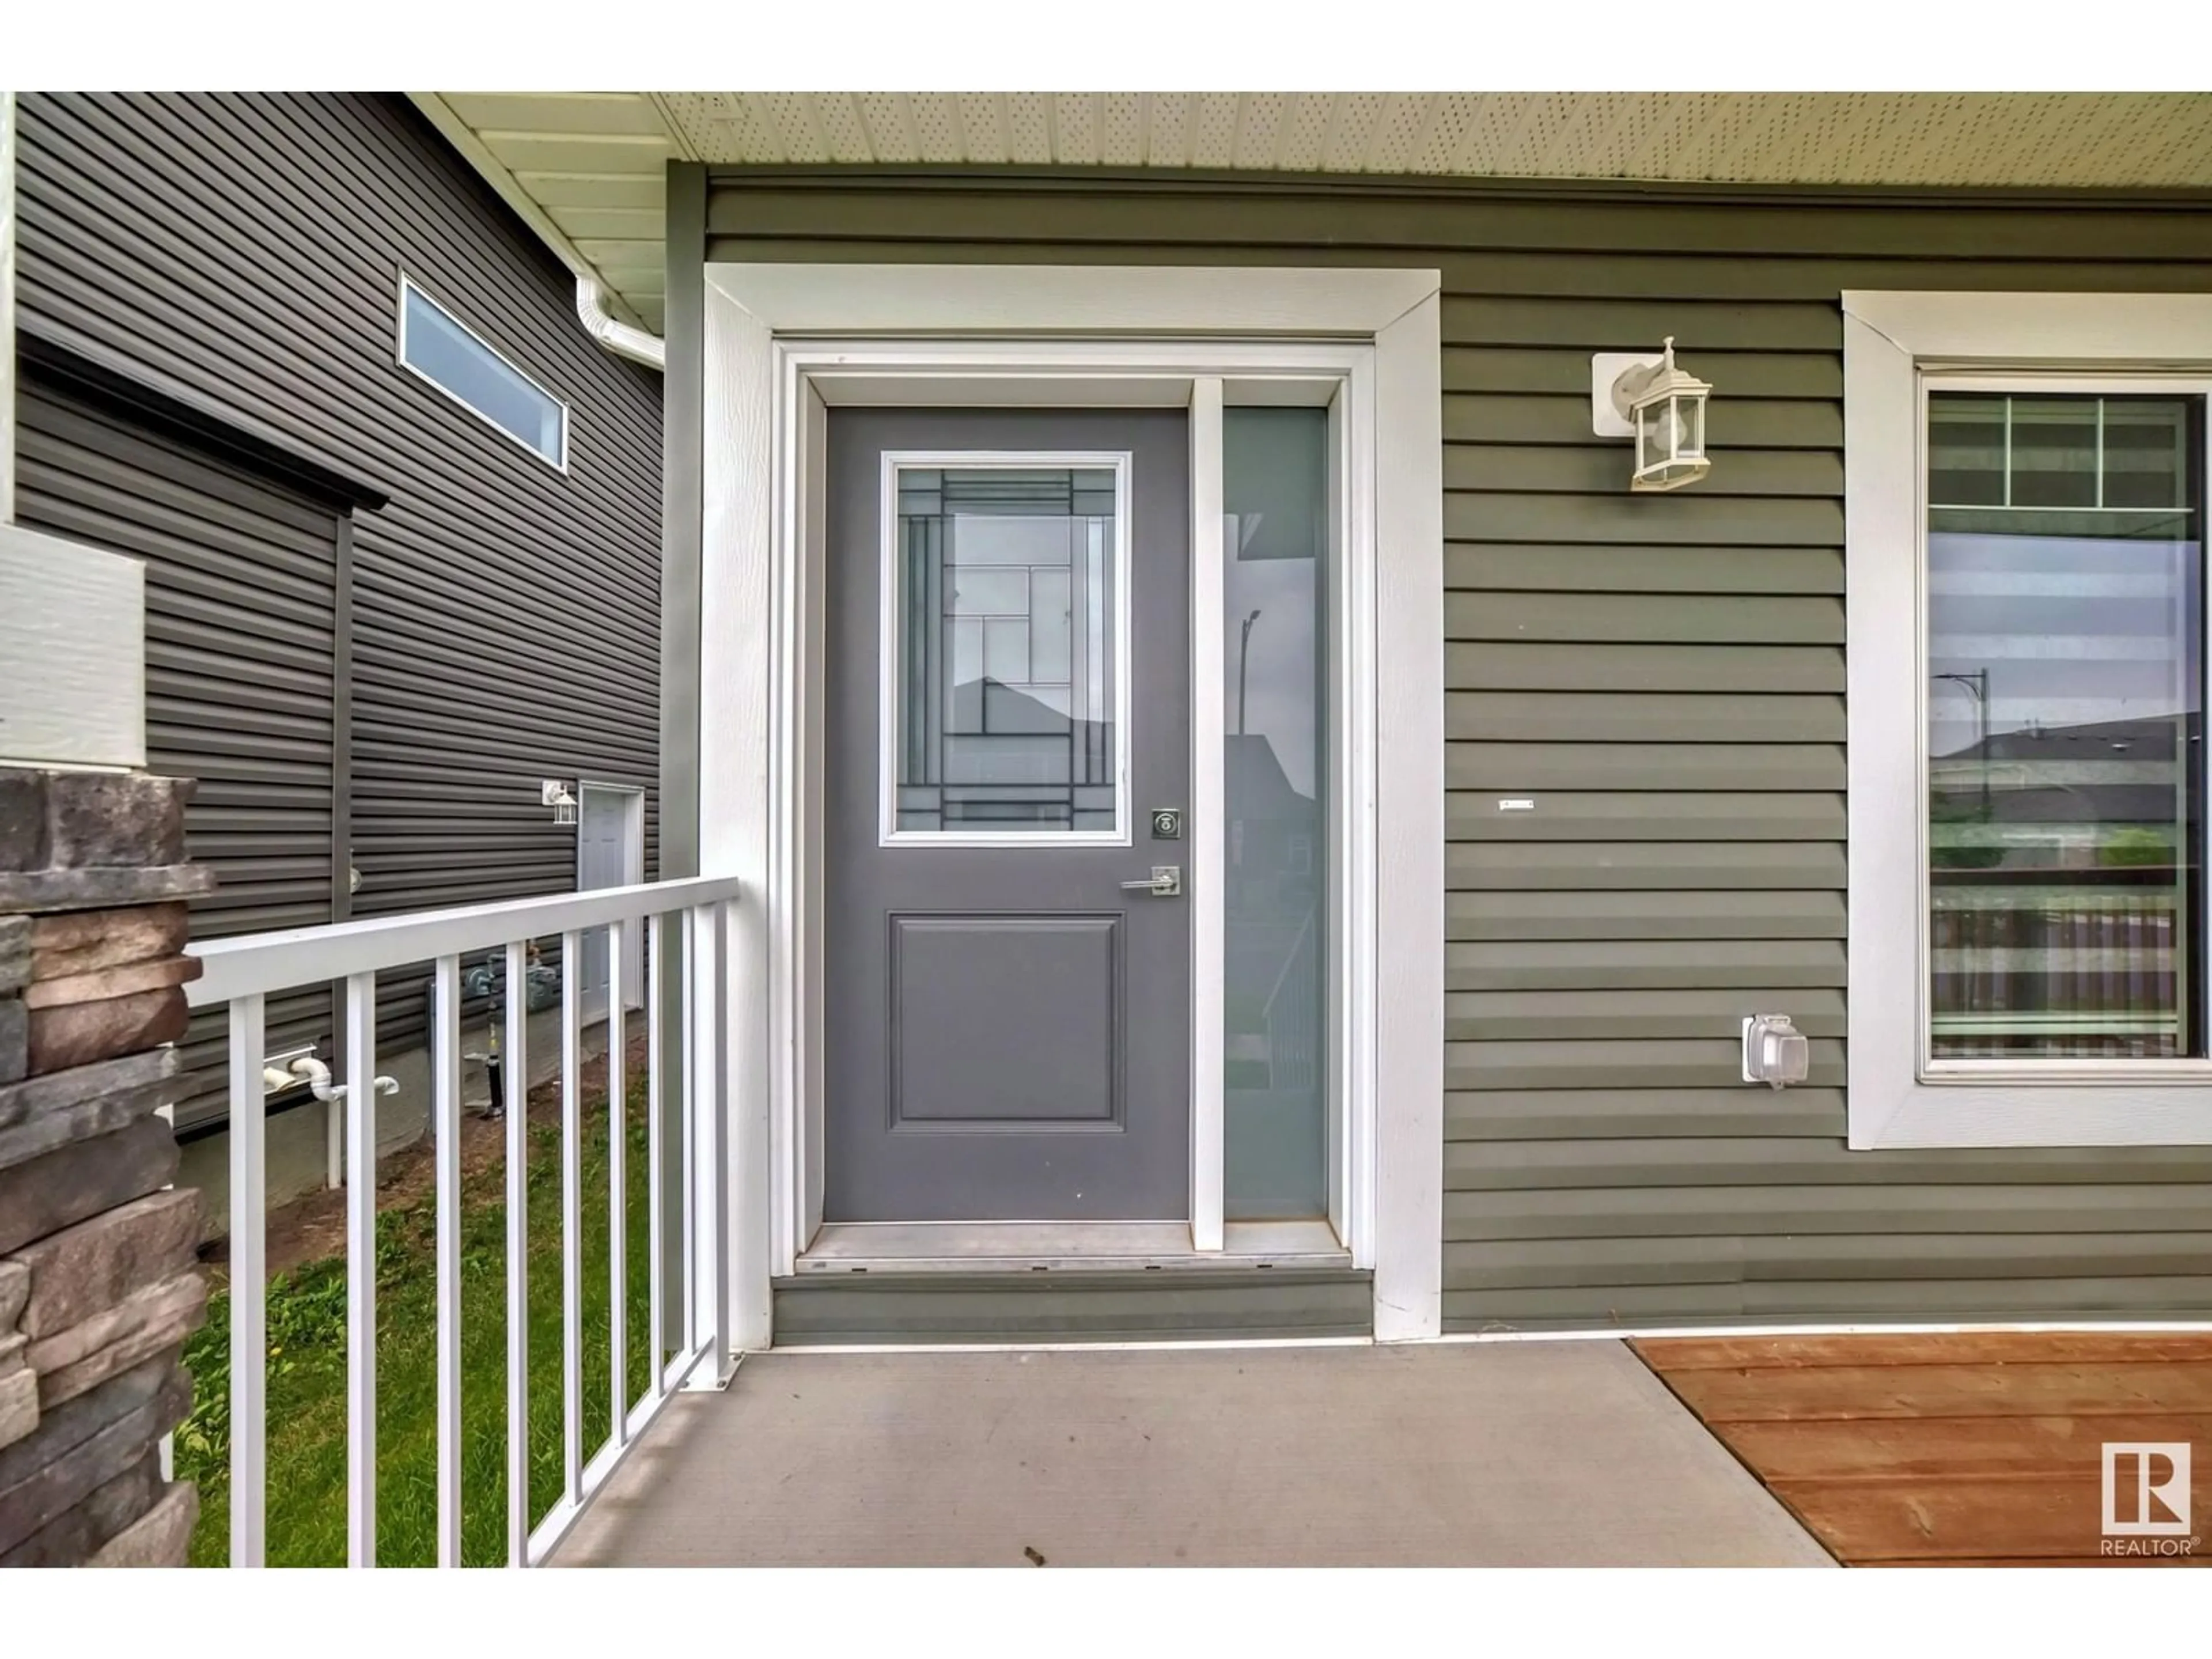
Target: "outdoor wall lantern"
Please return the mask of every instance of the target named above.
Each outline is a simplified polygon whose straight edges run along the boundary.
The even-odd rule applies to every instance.
[[[1705,450],[1705,404],[1712,387],[1680,369],[1674,361],[1672,337],[1667,337],[1659,360],[1635,354],[1601,353],[1592,356],[1593,431],[1598,435],[1633,438],[1637,450],[1630,488],[1634,493],[1672,490],[1696,482],[1709,472],[1711,464]]]
[[[545,780],[541,782],[541,804],[554,810],[554,823],[560,825],[570,825],[577,823],[578,804],[575,797],[563,782],[555,780]]]

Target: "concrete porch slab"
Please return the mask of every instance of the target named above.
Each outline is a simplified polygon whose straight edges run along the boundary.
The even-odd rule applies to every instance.
[[[1623,1346],[1606,1340],[1430,1346],[931,1353],[767,1354],[747,1358],[726,1395],[675,1401],[556,1554],[562,1565],[1833,1565],[1820,1547]]]

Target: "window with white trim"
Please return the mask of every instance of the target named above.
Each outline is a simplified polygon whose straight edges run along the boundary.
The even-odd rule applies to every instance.
[[[2208,974],[2207,799],[2207,397],[2212,394],[2212,306],[2124,295],[1996,296],[1995,325],[1961,310],[1975,295],[1846,295],[1847,596],[1849,645],[1850,1137],[1853,1146],[2154,1144],[2212,1141],[2212,972]]]
[[[411,281],[402,278],[399,304],[398,362],[556,470],[567,471],[568,407],[544,389]]]

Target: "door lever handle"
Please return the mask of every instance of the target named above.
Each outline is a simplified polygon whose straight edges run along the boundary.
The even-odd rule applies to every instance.
[[[1182,871],[1178,865],[1153,866],[1151,878],[1124,881],[1119,884],[1124,890],[1141,890],[1154,896],[1167,897],[1182,896]]]

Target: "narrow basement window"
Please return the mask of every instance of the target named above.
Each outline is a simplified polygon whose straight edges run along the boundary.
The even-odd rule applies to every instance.
[[[399,362],[557,470],[567,471],[568,410],[410,280],[402,279],[399,313]]]

